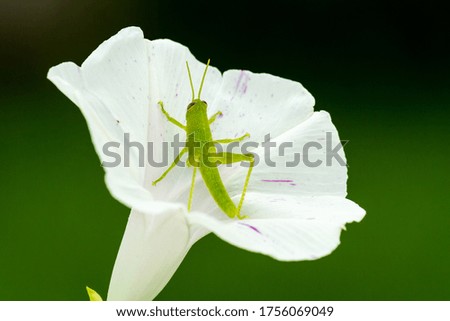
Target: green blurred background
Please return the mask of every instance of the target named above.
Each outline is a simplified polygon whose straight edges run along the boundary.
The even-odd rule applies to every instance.
[[[332,255],[313,262],[281,263],[267,257],[238,249],[211,235],[195,244],[170,282],[156,299],[163,300],[450,300],[450,270],[449,139],[448,126],[450,94],[449,21],[446,10],[435,2],[371,1],[282,1],[250,4],[244,1],[224,1],[213,5],[208,1],[92,1],[21,0],[0,2],[0,138],[0,300],[87,300],[84,285],[89,285],[105,296],[112,269],[129,211],[110,196],[104,185],[103,172],[93,148],[85,122],[79,110],[45,78],[48,68],[68,59],[79,64],[103,41],[125,26],[136,25],[142,28],[147,38],[169,38],[187,45],[201,61],[211,57],[214,65],[223,70],[238,68],[270,73],[299,81],[315,96],[317,109],[329,110],[342,139],[350,140],[346,152],[349,162],[349,197],[368,211],[362,223],[348,225],[341,238],[342,244]]]

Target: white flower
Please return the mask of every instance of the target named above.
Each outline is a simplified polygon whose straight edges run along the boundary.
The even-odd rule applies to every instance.
[[[294,142],[294,147],[286,150],[285,155],[273,155],[272,160],[283,166],[270,167],[262,161],[254,168],[242,212],[249,217],[243,220],[231,219],[220,211],[198,174],[194,195],[192,212],[186,211],[192,172],[192,168],[176,168],[154,188],[151,183],[166,169],[147,165],[140,168],[138,148],[131,148],[130,166],[105,167],[106,183],[113,196],[132,209],[112,275],[108,296],[108,300],[151,300],[163,289],[193,244],[209,232],[238,247],[267,255],[282,261],[313,260],[329,254],[338,246],[340,234],[346,223],[361,220],[366,212],[346,197],[347,168],[335,162],[330,166],[309,167],[302,164],[295,167],[284,166],[286,159],[291,159],[308,142],[323,142],[326,132],[331,133],[334,143],[339,141],[338,134],[327,112],[313,112],[314,98],[299,83],[267,74],[255,74],[248,71],[230,70],[222,75],[215,67],[209,67],[201,98],[209,103],[208,111],[209,115],[221,110],[224,116],[211,125],[214,138],[233,138],[248,132],[254,142],[262,142],[269,132],[274,142]],[[143,143],[153,142],[154,155],[161,156],[162,141],[171,141],[176,133],[182,141],[186,134],[166,120],[157,104],[161,99],[170,115],[184,122],[187,105],[192,97],[184,61],[189,61],[194,81],[202,75],[205,65],[197,61],[186,47],[169,40],[145,40],[140,28],[130,27],[124,29],[98,47],[80,67],[68,61],[50,69],[47,77],[79,107],[86,119],[96,151],[102,161],[112,161],[101,151],[106,142],[124,142],[124,133],[129,133],[131,140]],[[238,203],[247,169],[237,165],[220,169],[224,183],[232,199]],[[325,160],[325,149],[310,149],[309,158]],[[263,147],[251,151],[263,157]],[[169,163],[174,159],[173,150],[169,148]],[[345,160],[344,154],[341,149],[337,154]]]

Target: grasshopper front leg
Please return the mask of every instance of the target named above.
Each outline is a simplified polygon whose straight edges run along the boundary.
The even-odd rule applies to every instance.
[[[174,118],[170,116],[166,110],[164,108],[163,102],[161,101],[159,101],[158,104],[160,106],[163,113],[166,117],[168,121],[172,123],[178,127],[184,130],[186,130],[186,126],[182,124]]]
[[[222,116],[224,114],[220,111],[217,112],[209,118],[208,123],[211,124],[215,121],[218,116]]]

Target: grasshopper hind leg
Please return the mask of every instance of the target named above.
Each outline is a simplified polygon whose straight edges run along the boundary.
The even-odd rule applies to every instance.
[[[241,196],[237,209],[237,216],[239,219],[243,219],[249,217],[245,215],[241,215],[241,210],[245,197],[251,174],[252,171],[254,166],[254,159],[253,155],[249,154],[247,155],[252,158],[251,159],[249,162],[250,164],[246,177],[244,184],[243,190]]]
[[[246,192],[254,165],[255,160],[253,154],[238,154],[226,152],[222,152],[216,154],[213,158],[222,164],[228,164],[245,161],[245,162],[249,162],[250,165],[245,179],[244,186],[242,192],[241,197],[236,210],[236,217],[239,219],[244,219],[249,217],[245,215],[241,215],[241,210],[245,197]],[[248,134],[244,135],[245,136]]]

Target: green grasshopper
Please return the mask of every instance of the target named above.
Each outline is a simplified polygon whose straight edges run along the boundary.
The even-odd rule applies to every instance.
[[[192,94],[192,101],[187,105],[186,120],[186,125],[184,125],[169,115],[165,109],[162,101],[157,102],[162,112],[166,116],[167,120],[185,131],[186,131],[187,143],[169,167],[159,178],[152,182],[153,187],[166,176],[177,164],[185,153],[188,152],[188,158],[187,165],[193,168],[193,172],[188,203],[188,212],[191,208],[194,186],[197,169],[199,169],[202,177],[210,193],[217,204],[225,214],[232,218],[236,217],[240,219],[246,218],[240,214],[244,200],[251,173],[254,165],[254,158],[252,154],[240,154],[225,152],[217,152],[216,144],[225,144],[235,142],[239,142],[250,136],[248,133],[242,136],[237,138],[213,140],[210,125],[215,121],[218,116],[223,115],[220,111],[208,118],[207,111],[207,103],[200,99],[202,88],[210,61],[208,59],[202,78],[197,98],[195,98],[194,88],[188,62],[186,63]],[[217,166],[223,164],[228,164],[245,161],[250,163],[240,200],[237,207],[231,199],[223,183],[219,172]],[[213,163],[209,161],[209,158],[215,159]]]

